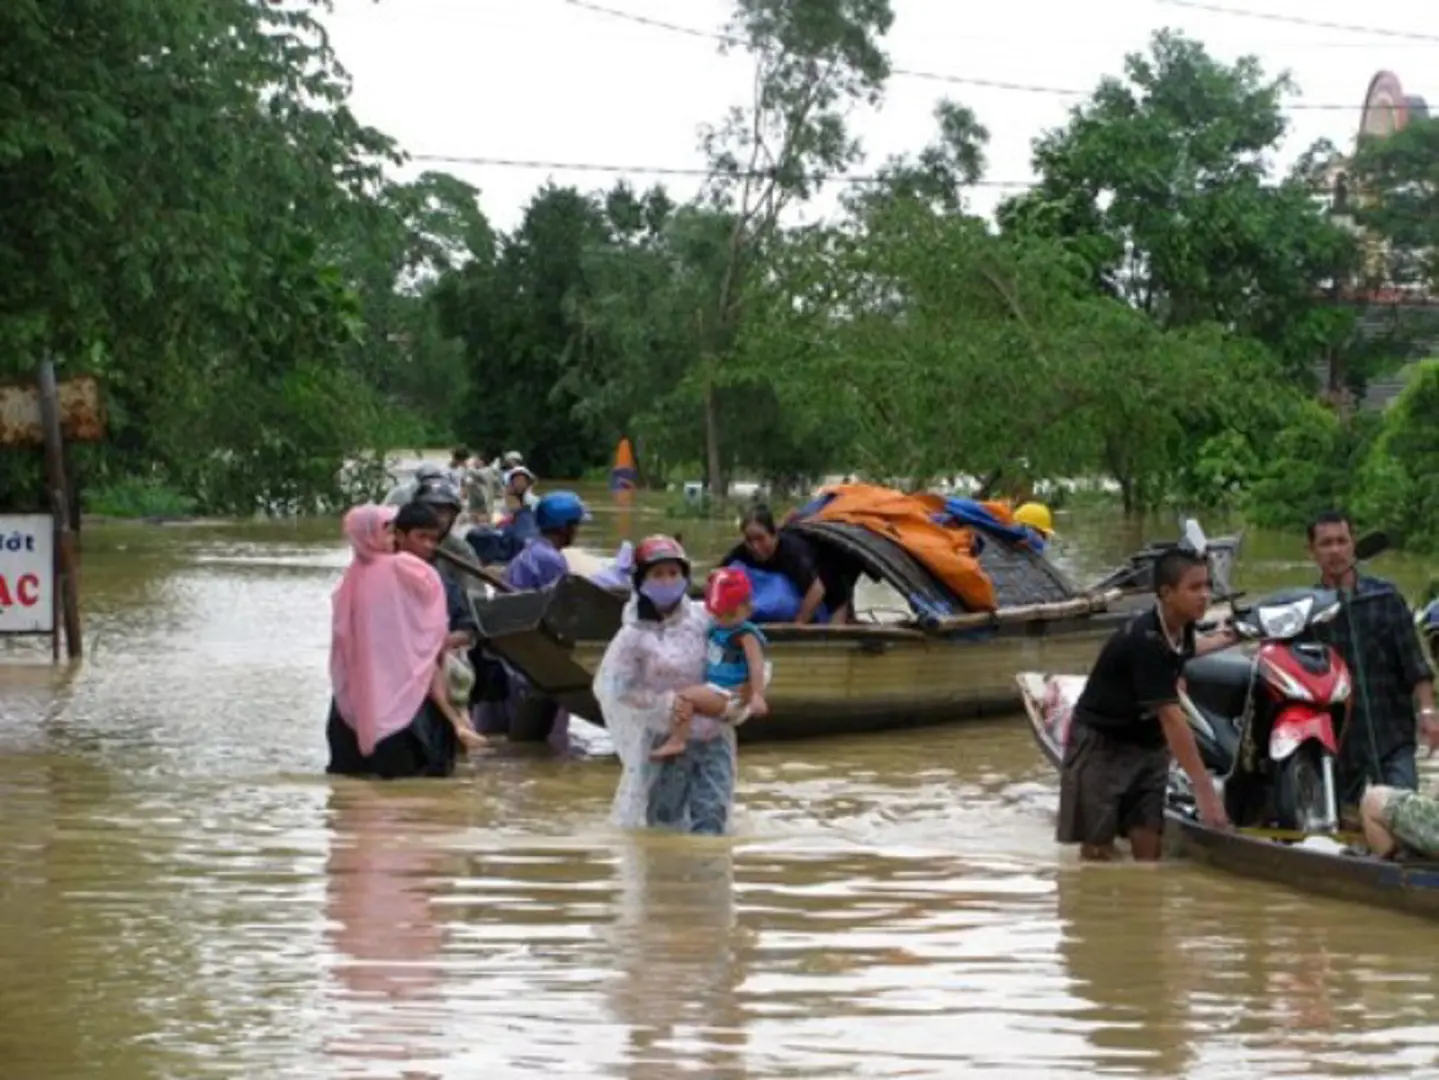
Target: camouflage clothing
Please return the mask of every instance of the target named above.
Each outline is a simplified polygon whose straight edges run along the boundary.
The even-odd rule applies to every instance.
[[[1410,791],[1397,791],[1388,798],[1383,814],[1390,831],[1401,844],[1415,854],[1426,857],[1439,857],[1439,800]]]

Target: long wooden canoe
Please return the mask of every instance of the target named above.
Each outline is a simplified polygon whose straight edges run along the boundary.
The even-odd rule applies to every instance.
[[[891,621],[872,620],[837,626],[767,625],[774,676],[766,696],[771,713],[740,728],[745,741],[779,740],[923,726],[1015,709],[1020,704],[1012,676],[1020,669],[1088,665],[1105,637],[1133,613],[1135,600],[1125,588],[1080,591],[1047,559],[988,538],[980,558],[1003,603],[997,613],[965,612],[930,572],[894,541],[848,524],[806,523],[795,527],[813,544],[841,552],[909,603],[909,613]],[[537,690],[589,721],[605,722],[590,687],[605,648],[619,627],[626,596],[572,575],[548,590],[472,596],[480,628],[489,648],[524,675]]]
[[[1166,850],[1228,872],[1335,899],[1354,901],[1432,919],[1439,919],[1439,863],[1383,860],[1363,855],[1304,846],[1303,840],[1266,829],[1215,830],[1197,821],[1188,806],[1176,806],[1167,811]],[[1057,768],[1062,759],[1066,721],[1054,723],[1059,717],[1047,695],[1048,679],[1034,672],[1025,672],[1016,677],[1029,726],[1043,756]]]

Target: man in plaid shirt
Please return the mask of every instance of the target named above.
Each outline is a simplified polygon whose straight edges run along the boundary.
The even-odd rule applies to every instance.
[[[1346,610],[1334,621],[1317,629],[1319,637],[1341,652],[1354,679],[1350,719],[1341,732],[1337,782],[1341,803],[1357,803],[1367,782],[1412,791],[1418,787],[1416,746],[1419,733],[1432,744],[1439,736],[1439,717],[1434,706],[1433,674],[1415,630],[1407,603],[1392,583],[1360,573],[1355,569],[1355,539],[1351,522],[1344,513],[1333,511],[1319,515],[1308,527],[1308,549],[1321,574],[1321,586],[1346,592]],[[1416,726],[1415,701],[1419,706]]]

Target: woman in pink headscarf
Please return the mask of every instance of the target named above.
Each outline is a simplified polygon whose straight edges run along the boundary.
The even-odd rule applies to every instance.
[[[342,526],[355,556],[334,594],[330,669],[334,695],[327,730],[330,752],[329,773],[382,777],[446,776],[453,772],[460,744],[484,743],[450,702],[442,664],[449,631],[444,588],[434,568],[410,554],[396,552],[392,523],[397,508],[366,505],[350,510]]]

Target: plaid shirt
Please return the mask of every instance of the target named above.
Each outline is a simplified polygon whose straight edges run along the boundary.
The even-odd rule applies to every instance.
[[[1316,628],[1316,637],[1337,649],[1348,664],[1353,681],[1351,719],[1341,732],[1340,771],[1349,776],[1361,776],[1373,770],[1375,754],[1382,761],[1398,751],[1416,746],[1417,720],[1412,699],[1415,686],[1434,677],[1417,634],[1408,605],[1394,585],[1384,580],[1360,575],[1342,613],[1331,622]],[[1356,638],[1361,651],[1356,664]]]

